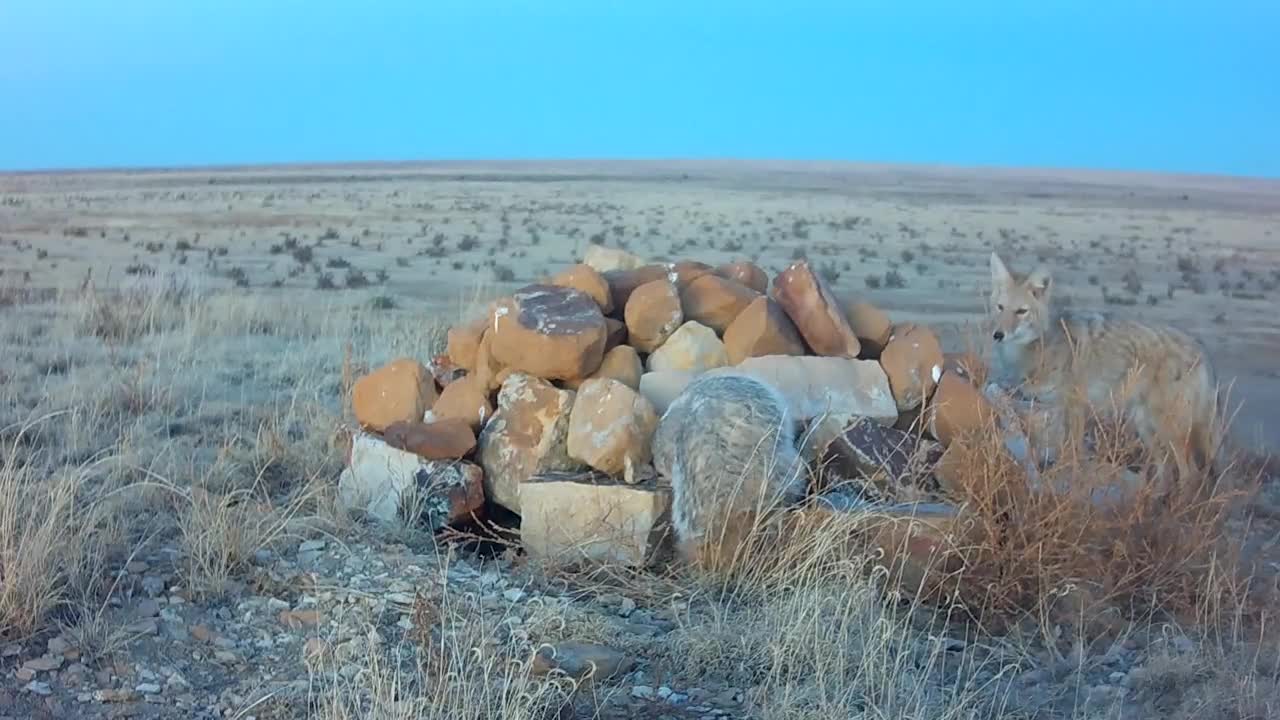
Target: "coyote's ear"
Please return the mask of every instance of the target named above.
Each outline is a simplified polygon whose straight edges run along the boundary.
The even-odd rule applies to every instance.
[[[1038,299],[1043,299],[1048,293],[1052,282],[1050,273],[1047,269],[1041,268],[1032,272],[1026,279],[1026,286],[1033,296]]]
[[[995,287],[1002,287],[1010,284],[1012,277],[1010,272],[1005,264],[996,252],[992,251],[990,258],[990,262],[992,282]]]

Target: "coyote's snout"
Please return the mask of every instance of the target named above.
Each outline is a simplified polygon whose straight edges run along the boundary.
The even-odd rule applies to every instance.
[[[1201,343],[1175,328],[1111,318],[1101,313],[1057,311],[1051,303],[1053,280],[1046,268],[1017,276],[994,251],[991,256],[992,379],[1055,411],[1062,430],[1081,427],[1082,413],[1126,422],[1159,461],[1171,456],[1181,477],[1202,477],[1211,472],[1218,445],[1218,390],[1214,370]]]

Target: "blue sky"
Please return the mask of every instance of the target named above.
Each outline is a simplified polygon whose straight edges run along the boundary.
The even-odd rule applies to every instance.
[[[443,0],[340,2],[333,0],[0,0],[0,169],[330,161],[485,158],[728,157],[1155,170],[1280,176],[1280,0],[1007,2],[875,2],[600,0]]]

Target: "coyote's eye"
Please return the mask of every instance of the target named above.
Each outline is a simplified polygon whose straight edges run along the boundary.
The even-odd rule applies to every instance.
[[[1020,308],[1015,311],[1015,315],[1022,316],[1028,314],[1028,308]]]

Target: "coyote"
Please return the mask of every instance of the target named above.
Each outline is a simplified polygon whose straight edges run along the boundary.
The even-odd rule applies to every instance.
[[[1180,477],[1205,479],[1213,470],[1217,445],[1218,394],[1215,372],[1201,342],[1175,328],[1111,318],[1101,313],[1056,310],[1051,302],[1052,281],[1049,272],[1040,268],[1024,276],[1012,273],[995,251],[990,258],[992,285],[990,299],[994,322],[991,370],[993,381],[1050,410],[1058,437],[1079,437],[1090,412],[1096,419],[1126,422],[1164,470],[1171,455]]]
[[[798,425],[789,412],[787,402],[776,388],[750,376],[731,373],[698,376],[663,414],[654,438],[654,468],[672,483],[672,521],[678,552],[684,561],[708,573],[731,571],[742,559],[778,510],[803,498],[807,477],[797,447]]]

